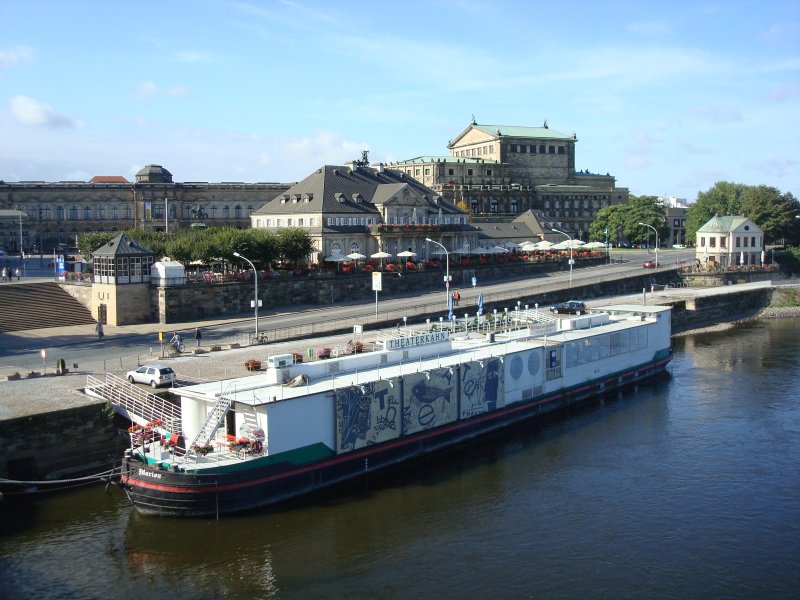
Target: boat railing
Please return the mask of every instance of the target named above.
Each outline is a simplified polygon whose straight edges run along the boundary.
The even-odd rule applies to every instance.
[[[176,432],[181,430],[181,410],[179,406],[159,396],[146,392],[123,378],[107,373],[104,382],[91,376],[87,377],[86,392],[109,400],[116,409],[122,408],[130,420],[140,425],[159,420],[164,423],[165,429]]]

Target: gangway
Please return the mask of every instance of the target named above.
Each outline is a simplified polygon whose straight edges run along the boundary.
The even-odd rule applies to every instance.
[[[158,396],[145,391],[123,378],[107,373],[104,381],[88,375],[85,392],[89,395],[109,400],[117,413],[142,426],[157,420],[164,422],[164,429],[171,432],[181,432],[181,408],[173,403]]]
[[[232,404],[233,398],[222,395],[217,400],[212,408],[209,412],[206,420],[188,447],[191,452],[195,452],[194,448],[207,446],[224,420],[226,415]]]

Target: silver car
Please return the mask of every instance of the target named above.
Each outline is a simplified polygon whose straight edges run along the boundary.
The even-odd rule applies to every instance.
[[[163,385],[168,385],[175,381],[176,375],[171,367],[164,365],[154,364],[156,365],[144,365],[135,370],[127,372],[126,377],[130,383],[140,383],[149,384],[153,389]]]

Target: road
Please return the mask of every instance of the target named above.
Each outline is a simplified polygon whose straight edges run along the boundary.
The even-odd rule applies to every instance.
[[[104,341],[97,341],[92,326],[71,327],[6,334],[0,334],[0,375],[17,370],[21,372],[42,369],[41,349],[46,351],[45,365],[51,370],[57,359],[63,356],[68,364],[122,361],[134,357],[135,361],[147,361],[158,357],[160,349],[157,338],[159,324],[150,323],[136,326],[107,327]],[[434,320],[447,315],[446,291],[426,291],[389,298],[378,297],[377,310],[375,301],[359,301],[322,306],[317,305],[297,306],[291,310],[261,311],[258,330],[267,332],[271,341],[319,337],[332,331],[352,331],[353,324],[401,323],[406,316],[409,324],[429,318]],[[524,279],[477,285],[474,289],[460,288],[462,299],[455,311],[457,318],[476,313],[478,292],[483,292],[484,306],[512,310],[519,299],[569,287],[570,276],[568,270]],[[168,338],[173,327],[178,330],[189,349],[194,345],[193,332],[196,325],[203,328],[203,346],[215,343],[248,343],[249,334],[254,331],[254,319],[239,315],[215,321],[203,321],[170,325],[164,335]],[[646,250],[611,251],[612,263],[576,269],[572,273],[572,286],[577,287],[627,274],[642,274],[642,260],[654,257]],[[694,252],[690,249],[664,249],[659,252],[659,266],[664,269],[693,260]]]

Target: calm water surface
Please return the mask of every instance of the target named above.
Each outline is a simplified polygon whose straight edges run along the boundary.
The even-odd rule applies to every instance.
[[[669,376],[510,432],[497,439],[464,449],[287,510],[210,520],[181,521],[139,517],[116,488],[109,497],[96,487],[48,499],[0,505],[0,597],[97,598],[405,598],[800,598],[800,321],[782,320],[678,339]]]

